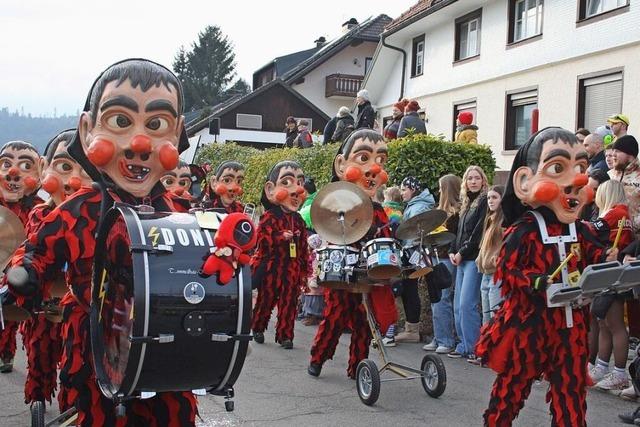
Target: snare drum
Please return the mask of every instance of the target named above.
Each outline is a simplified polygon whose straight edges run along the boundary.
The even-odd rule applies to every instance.
[[[379,238],[368,241],[362,249],[363,258],[366,260],[367,271],[370,278],[377,280],[383,280],[392,278],[396,276],[400,275],[402,266],[402,249],[400,244],[397,240],[390,238]]]
[[[201,277],[199,271],[213,244],[213,232],[200,226],[194,214],[149,212],[123,204],[116,204],[103,218],[97,239],[93,272],[91,327],[92,349],[98,382],[104,395],[115,400],[140,396],[142,392],[186,391],[204,389],[214,394],[226,394],[237,380],[243,365],[250,337],[251,283],[248,266],[238,269],[233,280],[224,286],[217,285],[217,276]]]
[[[344,266],[353,266],[357,264],[359,257],[359,251],[355,248],[347,246],[333,245],[329,245],[317,250],[318,262],[318,285],[335,289],[344,289],[348,287],[350,283],[354,282],[353,274],[346,272]]]

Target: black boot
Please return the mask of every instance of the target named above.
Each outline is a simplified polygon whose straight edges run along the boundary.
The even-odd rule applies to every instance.
[[[630,412],[626,412],[618,415],[621,421],[622,421],[627,424],[634,424],[635,419],[640,419],[640,407],[639,407],[635,410]]]
[[[253,337],[254,337],[254,341],[259,344],[263,344],[264,342],[264,333],[262,332],[254,332]]]
[[[292,349],[293,347],[293,345],[292,340],[288,339],[285,339],[281,341],[280,344],[284,349]]]
[[[321,372],[322,366],[321,364],[310,363],[308,369],[308,374],[312,376],[318,377],[319,376]]]

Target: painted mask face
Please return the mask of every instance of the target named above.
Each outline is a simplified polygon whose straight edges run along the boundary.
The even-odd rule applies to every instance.
[[[534,208],[545,206],[552,210],[560,222],[568,224],[576,221],[584,205],[593,201],[594,192],[592,188],[588,186],[588,178],[586,171],[588,164],[588,156],[583,146],[579,144],[571,145],[559,139],[556,143],[551,140],[547,140],[543,145],[538,167],[535,173],[527,166],[520,167],[514,174],[514,189],[517,197],[524,203]]]
[[[191,177],[191,172],[189,166],[182,167],[179,167],[168,173],[161,178],[161,181],[167,191],[174,193],[179,196],[189,196],[188,192],[192,184]]]
[[[335,168],[338,178],[342,181],[347,181],[355,184],[362,188],[370,197],[374,197],[377,189],[388,181],[388,175],[384,169],[384,165],[387,160],[387,145],[385,141],[374,142],[366,138],[356,139],[353,145],[352,149],[347,158],[340,154],[335,158]]]
[[[44,160],[42,188],[50,194],[56,205],[60,204],[69,196],[81,188],[90,186],[92,181],[81,166],[68,154],[66,141],[61,141],[58,145],[50,163]]]
[[[80,122],[80,134],[85,152],[89,160],[103,173],[110,177],[117,186],[136,197],[144,197],[150,194],[151,190],[165,173],[174,169],[178,166],[178,142],[184,119],[176,114],[179,109],[176,88],[170,85],[171,90],[163,85],[150,87],[145,93],[139,87],[133,88],[129,79],[118,86],[116,80],[106,85],[98,106],[97,116],[94,123],[89,112],[83,113]]]
[[[9,146],[0,155],[0,192],[2,199],[8,202],[16,202],[20,200],[24,197],[32,194],[37,191],[40,185],[40,167],[39,163],[40,159],[37,153],[29,149],[15,149]]]
[[[216,195],[220,197],[223,205],[227,207],[237,200],[242,196],[243,192],[242,186],[244,181],[245,175],[244,169],[236,170],[232,168],[225,168],[220,174],[220,178],[212,177],[210,184]]]
[[[298,168],[284,167],[280,169],[278,177],[275,183],[268,181],[265,185],[265,191],[271,203],[281,206],[285,210],[289,212],[294,212],[298,210],[306,198],[306,192],[303,185],[305,180],[303,171]]]

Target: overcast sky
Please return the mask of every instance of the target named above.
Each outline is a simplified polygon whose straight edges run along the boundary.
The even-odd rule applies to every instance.
[[[128,57],[145,57],[170,67],[175,53],[181,45],[189,46],[206,25],[218,25],[235,46],[237,73],[251,84],[251,73],[275,57],[313,47],[313,41],[321,35],[331,39],[339,35],[341,24],[353,16],[361,22],[369,17],[384,13],[395,18],[418,0],[282,0],[272,1],[121,0],[0,0],[0,107],[7,107],[12,111],[23,109],[25,113],[53,116],[55,107],[58,115],[75,113],[82,105],[92,82],[102,70],[112,63]]]

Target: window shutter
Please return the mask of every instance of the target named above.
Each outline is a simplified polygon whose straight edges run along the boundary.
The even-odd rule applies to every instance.
[[[622,73],[590,79],[584,81],[585,89],[584,126],[588,129],[592,130],[605,124],[608,117],[612,115],[620,113],[622,108]],[[617,76],[617,80],[611,78]]]

